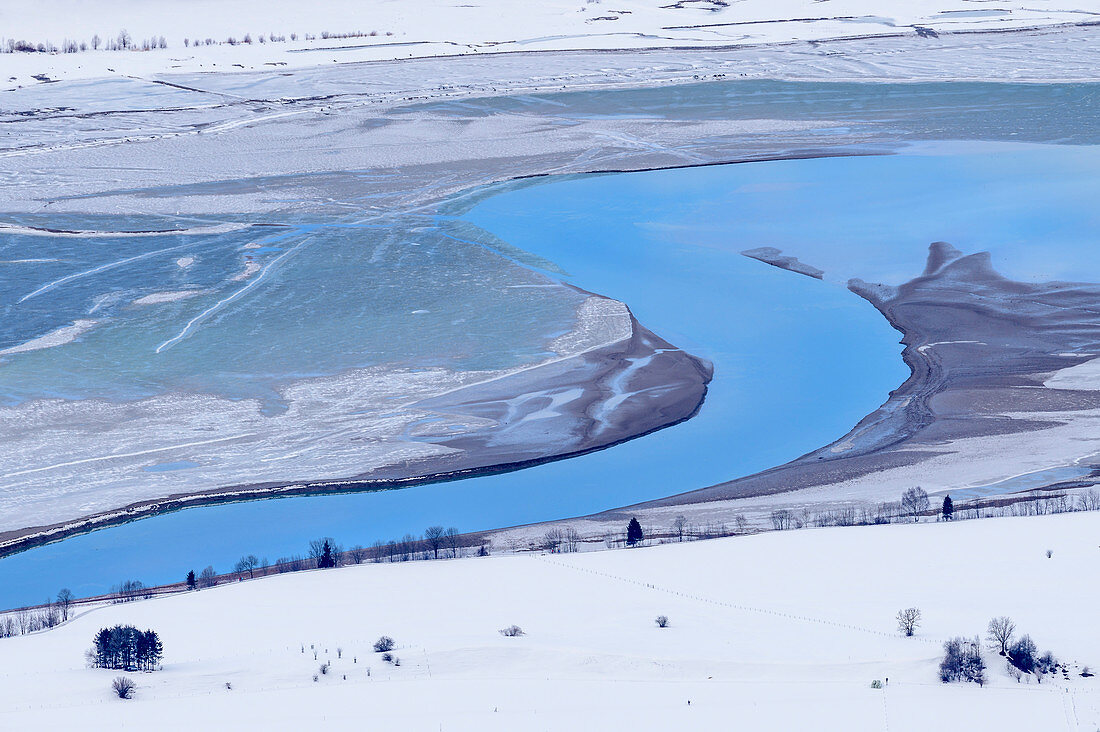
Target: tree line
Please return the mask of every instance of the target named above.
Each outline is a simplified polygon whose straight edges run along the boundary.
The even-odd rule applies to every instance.
[[[370,548],[358,544],[347,549],[331,537],[322,537],[309,542],[306,553],[279,557],[272,563],[253,554],[244,555],[235,564],[231,572],[219,575],[213,566],[208,566],[198,574],[192,569],[187,572],[184,583],[188,591],[212,587],[227,579],[243,580],[276,573],[284,573],[315,569],[324,569],[367,562],[396,562],[458,558],[473,550],[479,556],[488,556],[489,544],[461,534],[457,528],[432,525],[419,536],[407,534],[401,538],[387,541],[376,541]]]

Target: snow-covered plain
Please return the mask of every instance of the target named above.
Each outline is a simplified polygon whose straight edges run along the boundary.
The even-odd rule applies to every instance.
[[[536,3],[495,0],[455,3],[444,0],[423,0],[414,4],[377,0],[329,0],[323,3],[279,3],[276,11],[265,0],[113,0],[91,3],[78,0],[46,0],[36,3],[7,3],[0,7],[0,38],[61,47],[68,41],[90,44],[94,35],[111,44],[124,29],[139,49],[145,41],[164,39],[166,47],[147,51],[93,50],[68,54],[14,53],[0,60],[1,83],[9,88],[49,80],[186,71],[230,71],[436,56],[576,49],[636,49],[660,47],[714,47],[842,38],[1008,30],[1096,22],[1100,7],[1095,3],[1052,0],[998,2],[994,8],[967,0],[739,0],[552,0]]]
[[[1080,677],[1079,670],[1100,660],[1100,637],[1095,630],[1098,513],[1075,513],[1031,518],[794,531],[622,551],[365,565],[276,576],[176,596],[92,609],[51,631],[0,641],[0,728],[304,729],[314,726],[413,730],[708,729],[921,730],[1093,730],[1100,722],[1100,679]],[[991,617],[1005,615],[1071,667],[1070,677],[1018,683],[1009,677],[999,656],[986,650],[989,685],[940,684],[936,671],[944,638],[982,633]],[[134,701],[113,699],[108,684],[119,672],[84,668],[83,654],[97,629],[119,622],[157,629],[166,647],[162,672],[132,675],[139,687]],[[899,637],[893,616],[909,605],[923,610],[923,624],[914,638]],[[370,646],[383,633],[396,639],[400,667],[384,664]],[[497,631],[514,623],[526,630],[524,637],[504,638]],[[312,681],[324,661],[332,661],[330,673]],[[871,680],[889,678],[885,690],[871,689]],[[653,619],[664,613],[670,627],[659,630]]]

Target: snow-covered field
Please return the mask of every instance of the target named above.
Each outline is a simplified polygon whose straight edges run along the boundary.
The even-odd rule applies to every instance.
[[[993,6],[968,0],[554,0],[535,3],[496,0],[456,3],[445,0],[421,0],[413,4],[388,0],[328,0],[322,3],[279,3],[275,11],[265,0],[109,0],[91,3],[78,0],[46,0],[36,3],[6,3],[0,6],[0,46],[6,50],[8,40],[63,49],[66,43],[85,44],[88,50],[71,53],[13,53],[0,57],[0,84],[9,88],[49,80],[186,71],[233,71],[434,56],[577,49],[636,49],[660,47],[715,47],[843,38],[1008,30],[1096,22],[1100,9],[1095,0],[1076,3],[1054,0],[998,2]],[[138,49],[149,43],[151,50],[103,50],[118,41],[123,30]]]
[[[772,729],[857,730],[1094,730],[1100,722],[1100,679],[1080,677],[1079,669],[1100,662],[1100,636],[1095,632],[1098,513],[1079,513],[1030,518],[780,532],[747,537],[586,554],[521,556],[361,566],[284,575],[170,597],[92,609],[52,631],[0,641],[0,728],[304,729],[314,727],[420,730]],[[940,684],[936,674],[944,638],[983,634],[990,617],[1011,615],[1020,630],[1070,665],[1069,677],[1017,683],[994,652],[986,650],[989,684]],[[131,702],[113,698],[109,685],[118,672],[84,668],[83,655],[97,629],[118,623],[154,628],[165,642],[164,670],[132,675],[139,689]],[[895,630],[895,612],[911,605],[923,610],[923,624],[914,638],[902,638]],[[396,639],[400,667],[385,664],[370,646],[383,633]],[[508,639],[497,631],[519,624],[527,635]],[[659,630],[653,619],[667,614],[670,627]],[[872,679],[888,680],[885,690],[871,689]],[[331,671],[312,681],[326,660]]]

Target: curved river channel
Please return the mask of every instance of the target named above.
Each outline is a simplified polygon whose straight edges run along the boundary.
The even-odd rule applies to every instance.
[[[131,577],[150,584],[174,581],[209,564],[224,572],[244,553],[270,557],[303,553],[308,540],[328,534],[347,546],[416,533],[433,524],[475,530],[572,516],[678,493],[754,472],[799,456],[841,436],[907,378],[897,332],[868,304],[843,286],[851,275],[896,284],[920,273],[929,242],[944,239],[967,252],[989,249],[1002,272],[1023,279],[1100,279],[1100,266],[1092,255],[1098,223],[1100,155],[1096,148],[1016,145],[920,145],[895,155],[778,161],[636,173],[567,177],[499,186],[466,211],[457,201],[435,225],[478,239],[491,249],[498,239],[561,267],[570,283],[626,302],[643,324],[679,347],[714,362],[715,374],[704,407],[692,420],[600,452],[510,473],[376,493],[286,498],[185,510],[79,536],[0,560],[0,608],[41,601],[67,586],[80,596],[95,594]],[[742,250],[771,245],[825,270],[824,282],[787,272],[740,255]]]

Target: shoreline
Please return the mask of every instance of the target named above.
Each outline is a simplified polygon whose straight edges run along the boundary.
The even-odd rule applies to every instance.
[[[682,361],[683,377],[679,384],[664,384],[675,397],[664,408],[653,410],[660,415],[669,408],[677,415],[670,419],[648,419],[627,415],[629,424],[638,419],[644,426],[641,432],[619,428],[597,438],[585,432],[580,447],[565,452],[544,454],[492,462],[493,452],[464,448],[460,457],[448,456],[421,459],[419,464],[428,468],[406,476],[387,474],[403,472],[402,466],[388,465],[358,476],[341,479],[229,486],[138,501],[122,507],[54,524],[0,532],[0,559],[35,548],[99,530],[186,509],[277,498],[387,491],[428,484],[451,482],[473,477],[506,473],[604,450],[681,423],[695,416],[704,403],[712,371],[708,363],[672,346],[653,334],[630,315],[632,330],[627,350],[611,350],[614,346],[606,346],[567,357],[563,360],[598,360],[604,363],[604,374],[595,380],[596,385],[613,377],[619,370],[618,364],[626,360],[624,355],[644,353],[675,362]],[[533,371],[560,363],[552,362],[533,365],[528,370]],[[476,449],[478,438],[464,437],[449,442],[472,442]],[[544,445],[527,445],[525,451],[539,453]],[[653,409],[648,405],[628,405],[636,411]],[[470,391],[485,384],[475,384],[457,390]],[[507,373],[497,380],[506,380],[518,374]],[[445,394],[427,401],[447,399]],[[521,455],[525,450],[519,447],[514,454]],[[367,477],[379,473],[382,477]]]
[[[489,170],[473,166],[463,179],[446,185],[453,185],[451,190],[442,185],[439,190],[433,190],[431,196],[426,202],[415,195],[401,192],[405,198],[411,199],[409,206],[410,210],[425,209],[437,206],[454,190],[470,191],[496,181],[509,181],[527,177],[543,177],[556,174],[585,173],[599,174],[604,172],[653,170],[663,168],[726,164],[730,162],[742,162],[807,157],[832,156],[852,153],[852,148],[861,147],[862,151],[853,154],[883,154],[873,151],[875,145],[888,146],[889,142],[879,130],[872,129],[861,138],[850,140],[846,147],[832,137],[818,141],[814,148],[805,142],[814,136],[815,127],[811,126],[802,135],[802,130],[797,131],[783,130],[775,142],[768,142],[767,145],[754,147],[741,145],[746,136],[760,134],[755,130],[747,131],[727,130],[724,137],[720,136],[708,138],[708,134],[715,134],[713,129],[700,125],[698,129],[690,129],[683,135],[669,138],[664,148],[658,151],[632,150],[624,153],[611,144],[597,150],[604,155],[587,160],[578,158],[571,161],[569,156],[573,151],[567,147],[553,152],[550,148],[529,150],[530,139],[524,136],[520,141],[523,153],[506,146],[491,162]],[[75,168],[87,164],[88,158],[103,155],[111,158],[110,150],[116,145],[125,147],[127,151],[136,157],[135,164],[130,172],[124,173],[131,178],[114,182],[114,189],[104,190],[104,184],[97,182],[81,182],[80,185],[94,185],[96,192],[81,192],[77,196],[63,195],[55,200],[59,207],[69,212],[68,207],[91,210],[99,206],[141,201],[141,209],[148,211],[178,209],[180,201],[186,201],[184,209],[191,205],[207,206],[211,201],[211,190],[204,190],[201,185],[185,177],[178,186],[163,197],[146,195],[150,188],[130,184],[136,175],[140,180],[146,180],[137,173],[131,172],[141,170],[137,164],[147,155],[157,157],[166,143],[153,140],[141,145],[125,145],[132,140],[128,139],[106,139],[102,152],[57,150],[53,151],[35,151],[44,157],[34,159],[35,168],[40,164],[47,164],[46,170],[65,161],[65,169],[73,169],[70,159],[75,159]],[[391,87],[373,95],[348,95],[341,101],[336,96],[324,99],[324,104],[309,101],[307,96],[303,96],[286,104],[325,109],[324,105],[333,105],[336,110],[346,109],[350,116],[354,106],[374,103],[380,105],[380,109],[368,110],[367,114],[395,123],[407,121],[400,115],[406,108],[415,107],[423,101],[446,101],[450,99],[467,99],[481,95],[503,97],[516,93],[516,89],[531,87],[549,92],[558,89],[545,78],[527,79],[523,82],[504,80],[499,91],[493,86],[491,95],[488,89],[489,83],[483,83],[482,87],[458,85],[454,87],[448,87],[451,91],[434,92],[430,90],[422,90],[424,96],[417,96],[408,91],[394,91]],[[250,130],[255,129],[271,133],[273,125],[263,125],[275,117],[257,115],[207,129],[208,136],[203,138],[204,144],[213,146],[216,153],[219,140],[232,137],[231,143],[237,141],[236,131],[244,136],[246,140],[255,138]],[[435,179],[439,171],[436,164],[399,159],[390,164],[398,173],[397,177],[404,190],[414,190],[422,179]],[[612,79],[614,68],[609,73],[599,76],[598,83],[592,83],[592,78],[581,77],[577,85],[569,85],[569,89],[626,87],[635,88],[658,86],[668,81],[653,82],[640,79]],[[1041,34],[1022,32],[1021,39],[1034,40],[1037,36],[1064,41],[1068,39],[1076,41],[1086,34],[1074,32]],[[710,143],[703,154],[698,155],[690,162],[684,162],[689,156],[680,154],[679,148],[709,138]],[[22,202],[34,199],[39,206],[44,191],[29,190],[18,196],[13,204],[17,208]],[[671,132],[671,127],[657,127],[647,131],[643,128],[640,136],[644,139],[648,136],[661,136]],[[689,70],[678,69],[676,77],[692,83],[710,82],[711,78],[695,78],[693,82],[685,74],[691,75]],[[714,62],[714,70],[718,70],[720,65],[738,57],[734,48]],[[233,491],[222,488],[210,491],[224,497],[222,502],[235,502],[241,499],[228,495]],[[210,499],[203,494],[186,494],[182,498],[196,501],[193,505],[201,505]],[[293,84],[302,84],[300,91],[307,91],[312,82],[308,74],[303,74],[301,79],[293,80]],[[215,181],[223,172],[216,167],[212,170],[201,173],[211,181]],[[455,479],[445,477],[459,475],[458,471],[448,470],[432,473],[440,476],[437,480]],[[469,72],[469,67],[476,67],[475,60],[467,58],[462,70],[456,73],[456,77]],[[383,197],[379,198],[382,206],[390,205],[390,199],[384,196],[395,196],[393,192],[383,188]],[[135,515],[124,514],[112,520],[117,524],[135,520]],[[425,119],[422,110],[407,116],[414,124]],[[640,52],[639,56],[654,61],[661,60],[661,54]],[[532,52],[532,56],[542,59],[550,59],[556,56],[550,52]],[[203,79],[213,83],[235,83],[214,75]],[[924,48],[921,54],[943,52],[946,46]],[[288,488],[299,485],[306,486],[319,484],[297,482],[275,484]],[[231,195],[221,196],[229,202],[221,205],[237,206],[238,200]],[[861,425],[870,420],[889,416],[877,412],[864,418]],[[334,481],[324,481],[328,487],[316,492],[339,492],[332,488]],[[322,193],[328,192],[324,187],[329,181],[323,179],[315,181]],[[292,155],[289,161],[278,161],[279,165],[290,167],[296,163]],[[577,149],[588,148],[588,138],[581,138]],[[175,131],[166,132],[165,138],[180,139]],[[269,484],[261,484],[260,490],[273,491],[275,487]],[[53,529],[72,522],[46,525],[44,529]],[[588,125],[599,130],[600,125],[581,120],[580,125]],[[339,92],[339,66],[333,82]],[[17,170],[29,164],[21,161],[12,165]],[[316,173],[311,167],[301,172],[303,176]],[[800,155],[783,154],[783,151],[803,151]],[[246,169],[239,174],[247,179],[252,173]],[[369,160],[359,167],[367,169],[374,160]],[[908,137],[902,136],[894,145],[903,144]],[[612,120],[601,123],[606,126],[620,123]],[[384,68],[404,68],[395,63]],[[446,161],[449,168],[456,164],[454,160]],[[137,510],[140,504],[130,504],[129,508]],[[817,121],[819,126],[828,125],[828,121]],[[907,60],[912,61],[915,54],[909,52]],[[505,69],[504,74],[513,73],[516,69]],[[482,466],[470,470],[485,470],[489,468]],[[551,73],[562,73],[561,69],[552,69]],[[787,470],[786,465],[771,470]],[[60,528],[50,535],[60,536]],[[103,511],[104,515],[121,511]],[[188,196],[193,197],[194,202],[185,200]],[[191,135],[190,130],[178,135]],[[295,146],[287,144],[287,149],[292,150]],[[995,134],[988,139],[1000,139]],[[183,137],[184,142],[195,138]],[[587,135],[592,131],[584,127]],[[577,51],[582,55],[591,52]],[[389,114],[395,109],[399,114]],[[501,465],[511,464],[502,460]],[[567,88],[563,82],[559,88]],[[382,490],[376,487],[366,490]],[[831,64],[835,61],[831,59],[826,62]],[[474,128],[480,123],[471,123]],[[227,134],[231,129],[235,135]],[[182,506],[171,509],[178,511]],[[52,88],[58,88],[64,85],[56,85]],[[281,172],[277,168],[273,174]],[[65,195],[70,190],[62,190]],[[799,460],[807,460],[806,455]],[[151,500],[146,503],[157,504]],[[603,58],[612,58],[610,54]],[[844,63],[842,59],[835,63]],[[308,201],[302,207],[308,207]],[[74,533],[86,533],[82,530]],[[47,543],[47,539],[38,543]],[[625,58],[634,56],[630,53]],[[343,109],[340,104],[347,104]],[[680,123],[673,119],[675,125]],[[809,148],[810,154],[804,152]],[[929,78],[923,81],[933,81]],[[54,195],[51,191],[51,201]]]
[[[849,433],[788,463],[715,485],[571,519],[481,532],[487,538],[535,537],[551,526],[582,525],[591,530],[623,524],[632,516],[651,526],[668,526],[675,512],[692,519],[730,520],[738,510],[751,512],[758,522],[768,520],[765,511],[787,506],[804,512],[813,507],[822,512],[846,506],[895,500],[905,487],[923,485],[934,498],[967,488],[965,474],[945,481],[943,473],[957,474],[946,466],[989,460],[983,453],[989,440],[1016,438],[1026,444],[1050,429],[1076,430],[1074,419],[1100,415],[1100,391],[1043,387],[1046,377],[1096,359],[1100,341],[1090,329],[1091,302],[1100,304],[1100,284],[1058,282],[1031,284],[1012,281],[994,271],[987,253],[965,255],[944,242],[932,244],[925,273],[896,288],[852,280],[848,288],[871,303],[903,337],[903,359],[912,372],[880,408],[863,418]],[[986,497],[1023,500],[1035,492],[1068,493],[1100,485],[1100,457],[1083,446],[1081,460],[1094,456],[1088,476],[1071,480],[1059,479]],[[988,345],[993,336],[1009,339],[997,349]],[[1055,454],[1048,458],[1055,468],[1068,460]],[[1023,478],[1044,470],[1030,467],[1019,474]],[[971,302],[972,293],[981,293],[977,304]]]
[[[918,331],[909,329],[890,312],[888,305],[893,293],[882,294],[878,291],[896,289],[855,280],[849,282],[850,291],[874,305],[907,345],[901,355],[911,375],[890,394],[887,401],[840,438],[784,464],[720,484],[574,518],[472,531],[464,536],[490,537],[525,529],[588,520],[602,521],[611,516],[617,521],[628,511],[674,506],[682,508],[736,498],[746,498],[794,492],[809,487],[828,487],[828,482],[811,482],[782,490],[750,488],[753,483],[767,483],[816,462],[857,436],[873,435],[874,444],[828,460],[878,460],[875,464],[850,467],[843,479],[869,476],[883,469],[910,466],[924,460],[923,453],[912,453],[906,457],[888,456],[889,451],[935,421],[927,403],[945,383],[936,361],[927,357]],[[686,416],[610,442],[558,454],[453,469],[423,472],[417,475],[235,485],[138,502],[71,521],[0,533],[0,559],[86,533],[187,509],[286,497],[298,497],[387,491],[428,484],[454,482],[473,477],[500,474],[596,452],[686,421],[702,408],[707,390],[704,384],[701,398]],[[598,170],[570,175],[597,175],[737,164],[755,162],[892,154],[887,152],[830,151],[825,149],[811,153],[656,167],[646,169]],[[741,254],[795,274],[818,279],[815,267],[776,250],[763,256],[754,250]],[[936,270],[960,258],[969,259],[983,255],[964,256],[946,244],[932,244],[928,270]],[[493,185],[555,177],[547,172],[519,176]],[[1070,488],[1084,488],[1100,484],[1100,471],[1096,480],[1069,481]],[[892,430],[900,403],[906,415],[902,430]],[[725,489],[737,486],[737,496],[726,495]],[[1064,481],[1045,486],[1050,489],[1068,484]],[[633,326],[649,332],[631,316]],[[529,368],[538,369],[548,364],[542,362]],[[1082,364],[1080,359],[1063,367]]]

